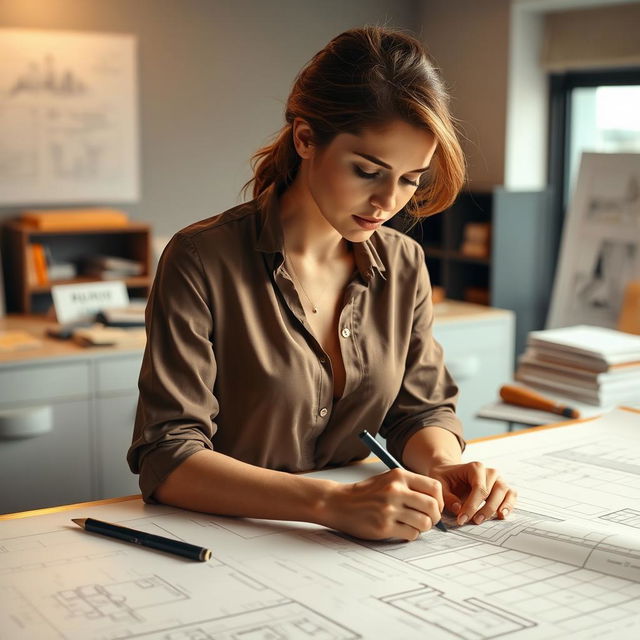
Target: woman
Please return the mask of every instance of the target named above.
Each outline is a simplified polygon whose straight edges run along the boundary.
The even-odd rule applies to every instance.
[[[147,309],[148,341],[140,377],[140,398],[129,464],[139,474],[143,498],[214,514],[315,522],[366,539],[402,538],[411,541],[438,521],[445,506],[461,523],[508,515],[516,495],[493,470],[477,462],[461,464],[462,431],[454,410],[457,390],[444,366],[441,349],[433,339],[431,290],[422,250],[414,241],[382,224],[403,210],[422,217],[449,207],[464,181],[464,164],[440,78],[418,42],[403,34],[372,27],[348,31],[334,38],[299,74],[287,103],[286,124],[275,141],[255,154],[254,200],[188,227],[175,235],[162,256]],[[393,470],[352,485],[290,473],[350,463],[369,454],[356,435],[363,429],[383,434],[390,450],[409,470]]]

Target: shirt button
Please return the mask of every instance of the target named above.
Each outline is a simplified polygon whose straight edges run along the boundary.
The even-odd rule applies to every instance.
[[[324,418],[328,413],[328,409],[325,407],[324,407],[319,411],[319,415]]]
[[[343,338],[349,338],[351,334],[351,332],[349,328],[346,327],[342,329],[341,334]]]

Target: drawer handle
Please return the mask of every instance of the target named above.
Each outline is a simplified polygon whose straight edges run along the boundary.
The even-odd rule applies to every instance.
[[[468,356],[445,361],[445,363],[454,380],[461,380],[474,377],[480,370],[480,358],[477,356]]]
[[[44,406],[31,408],[5,411],[0,412],[0,440],[12,440],[32,438],[46,434],[52,431],[53,427],[53,412],[51,406]]]

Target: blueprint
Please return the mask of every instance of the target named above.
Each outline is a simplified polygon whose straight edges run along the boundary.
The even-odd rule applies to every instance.
[[[640,413],[618,410],[592,421],[469,445],[464,457],[498,467],[506,479],[520,491],[518,507],[507,520],[458,527],[449,519],[450,532],[430,531],[413,542],[366,542],[310,524],[217,517],[133,500],[0,522],[0,640],[62,639],[263,640],[317,640],[433,638],[459,640],[640,637]],[[71,523],[73,517],[92,517],[205,546],[214,551],[211,562],[197,563],[87,533]],[[315,474],[349,483],[384,470],[378,462]]]

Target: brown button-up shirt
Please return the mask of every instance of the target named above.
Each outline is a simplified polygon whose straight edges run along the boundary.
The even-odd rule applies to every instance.
[[[444,365],[441,348],[432,337],[433,314],[430,284],[421,247],[407,236],[383,226],[365,242],[352,244],[357,268],[346,290],[338,328],[347,381],[342,396],[334,400],[331,361],[309,328],[297,290],[283,263],[283,238],[277,199],[273,194],[262,209],[255,200],[190,226],[174,235],[161,258],[147,308],[147,344],[139,380],[140,393],[132,445],[127,456],[131,470],[140,474],[140,487],[146,501],[174,468],[200,449],[212,449],[254,465],[295,472],[345,464],[370,454],[357,436],[362,429],[382,433],[392,454],[401,459],[406,440],[423,427],[438,426],[454,432],[463,446],[461,425],[455,414],[456,388]]]

